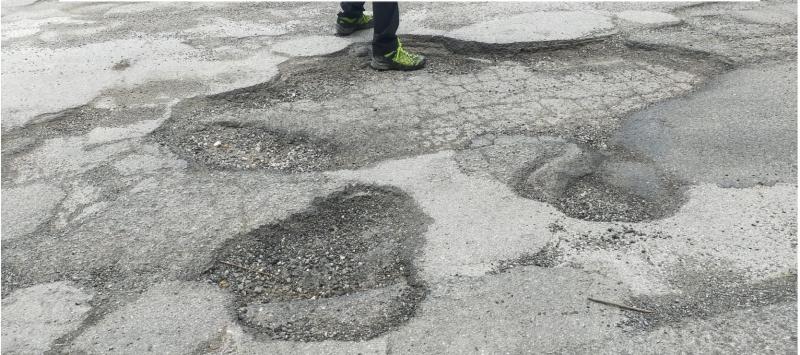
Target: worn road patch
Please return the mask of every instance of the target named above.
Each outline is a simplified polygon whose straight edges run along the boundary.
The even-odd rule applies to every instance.
[[[460,148],[477,136],[490,133],[557,134],[588,144],[601,144],[627,114],[655,102],[687,93],[714,73],[727,68],[723,62],[688,51],[668,54],[632,49],[613,41],[577,47],[528,52],[502,48],[488,52],[473,48],[469,43],[420,37],[408,40],[407,45],[425,52],[431,64],[423,70],[407,76],[401,73],[379,73],[366,68],[366,59],[358,55],[360,45],[330,55],[292,59],[282,64],[280,75],[269,82],[223,93],[184,100],[174,108],[172,115],[151,138],[198,165],[216,168],[256,169],[286,169],[279,162],[300,160],[297,166],[309,170],[355,168],[386,159]],[[273,137],[282,134],[305,138],[286,141]],[[270,146],[276,149],[259,151],[259,143],[262,148]]]

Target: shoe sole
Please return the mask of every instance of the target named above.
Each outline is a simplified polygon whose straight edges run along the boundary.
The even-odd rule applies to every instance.
[[[401,71],[411,71],[418,70],[424,68],[425,65],[427,60],[423,60],[419,65],[411,67],[402,66],[392,63],[378,62],[374,60],[370,60],[370,67],[375,70],[382,71],[396,70]]]
[[[361,30],[374,28],[374,24],[372,24],[362,27],[356,26],[358,27],[346,27],[339,25],[341,24],[336,24],[336,35],[339,36],[347,36],[352,34],[357,31]]]

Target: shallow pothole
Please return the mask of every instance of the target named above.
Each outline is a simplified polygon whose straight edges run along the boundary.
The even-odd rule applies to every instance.
[[[606,182],[602,177],[591,174],[584,177],[577,179],[570,184],[560,197],[556,199],[556,206],[568,216],[584,220],[595,221],[611,221],[634,222],[659,219],[669,215],[674,211],[682,199],[674,185],[668,188],[675,190],[654,198],[633,193],[624,186],[616,186]],[[521,185],[521,189],[525,191],[528,186]]]
[[[472,147],[459,153],[456,158],[462,169],[469,173],[487,173],[511,186],[520,196],[549,203],[570,217],[592,221],[607,221],[634,222],[659,219],[673,214],[684,202],[681,184],[649,162],[619,151],[598,149],[570,142],[560,138],[545,136],[530,137],[526,136],[498,136],[491,135],[474,139]]]
[[[520,169],[512,185],[520,195],[552,204],[569,217],[592,221],[610,221],[633,222],[658,219],[672,214],[683,202],[680,186],[651,164],[639,162],[612,152],[603,152],[571,144],[567,144],[561,153],[552,158],[539,160],[531,167]]]
[[[375,337],[403,323],[413,316],[417,305],[425,296],[425,288],[416,277],[413,261],[423,242],[423,234],[431,220],[416,205],[412,198],[396,188],[378,186],[354,185],[329,196],[315,200],[308,211],[299,213],[277,223],[264,226],[227,242],[217,251],[216,264],[203,275],[209,280],[235,294],[239,302],[238,314],[243,324],[271,338],[313,341],[329,339],[346,340],[361,340]]]
[[[300,133],[266,128],[262,126],[251,124],[240,124],[232,122],[221,122],[212,124],[198,125],[188,130],[177,130],[170,126],[163,126],[152,134],[155,139],[170,146],[177,155],[193,163],[214,169],[237,170],[266,169],[296,172],[323,170],[329,166],[337,148],[329,142]]]

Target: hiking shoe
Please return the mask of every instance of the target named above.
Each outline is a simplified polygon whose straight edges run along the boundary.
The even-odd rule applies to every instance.
[[[404,71],[421,69],[425,66],[426,60],[424,56],[407,52],[398,39],[397,49],[382,56],[380,55],[377,56],[373,54],[370,65],[373,69],[380,70],[400,70]]]
[[[372,16],[363,14],[357,18],[352,18],[340,16],[337,17],[336,28],[336,34],[340,36],[344,36],[349,35],[353,33],[358,30],[368,29],[374,27],[374,21]]]

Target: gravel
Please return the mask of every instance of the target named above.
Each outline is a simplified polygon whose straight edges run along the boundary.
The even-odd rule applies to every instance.
[[[221,123],[220,124],[194,125],[185,130],[161,129],[154,134],[156,139],[167,145],[179,156],[198,165],[221,170],[245,170],[262,169],[293,172],[324,170],[329,166],[335,148],[331,143],[296,132],[289,132],[252,125],[229,124]]]

